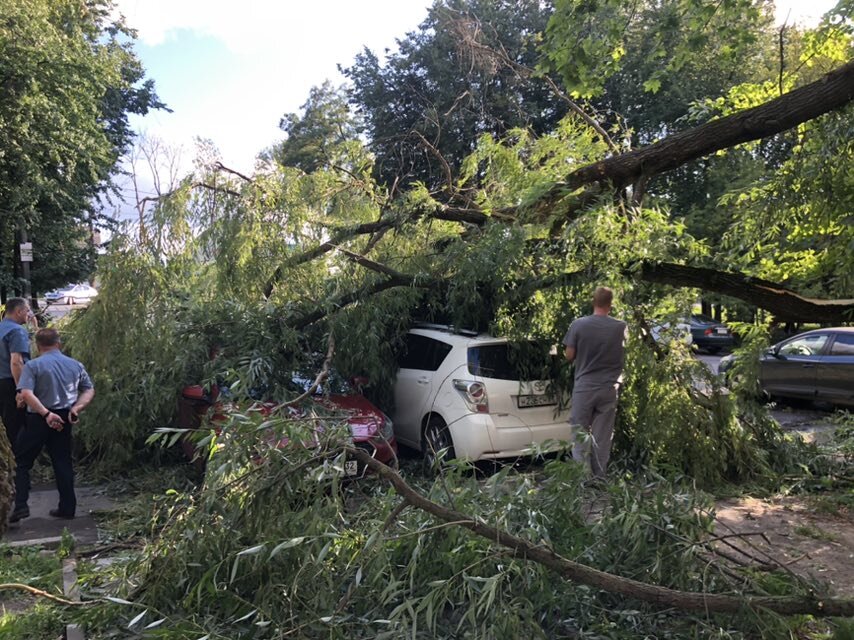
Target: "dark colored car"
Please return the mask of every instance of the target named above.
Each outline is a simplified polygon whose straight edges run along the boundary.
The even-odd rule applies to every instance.
[[[854,328],[829,328],[809,331],[785,340],[768,349],[760,358],[760,385],[764,392],[771,397],[793,398],[825,402],[844,407],[854,407]],[[732,365],[733,357],[729,356],[721,360],[719,371],[725,375]]]
[[[693,345],[704,350],[710,354],[714,354],[722,350],[731,350],[735,344],[734,336],[726,325],[715,320],[711,317],[699,314],[695,314],[690,317],[690,327]]]
[[[320,390],[311,397],[312,401],[324,407],[333,421],[336,417],[346,420],[351,432],[353,444],[364,450],[377,460],[390,465],[396,464],[398,450],[391,419],[362,395],[338,379],[325,396]],[[179,426],[183,428],[198,428],[209,410],[214,411],[210,421],[219,422],[226,420],[227,405],[219,401],[217,388],[208,395],[202,387],[194,385],[183,388],[179,408]],[[256,402],[251,409],[267,415],[279,407],[276,403]],[[345,473],[349,476],[359,475],[363,470],[359,469],[355,460],[346,460]],[[185,453],[191,459],[195,454],[195,445],[185,438],[181,443]],[[298,388],[304,386],[307,390],[311,383],[304,384],[302,379],[294,378],[294,386]],[[299,409],[288,407],[289,411],[299,413]]]

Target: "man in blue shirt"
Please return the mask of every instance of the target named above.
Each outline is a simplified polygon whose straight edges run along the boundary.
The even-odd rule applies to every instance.
[[[17,393],[18,381],[25,365],[30,357],[30,344],[29,335],[24,326],[30,314],[29,304],[23,298],[11,298],[6,303],[4,319],[0,322],[0,415],[4,424],[7,438],[14,452],[18,435],[26,420],[23,401]]]
[[[89,404],[94,396],[94,389],[91,379],[81,363],[62,354],[59,335],[55,329],[41,329],[36,334],[36,344],[41,355],[26,364],[18,382],[22,396],[28,408],[26,425],[19,434],[16,452],[16,490],[15,507],[9,521],[14,522],[29,516],[28,500],[30,488],[30,471],[41,450],[46,447],[52,462],[59,495],[59,507],[49,512],[52,517],[71,519],[75,517],[76,503],[72,457],[72,426],[78,422],[80,412]]]

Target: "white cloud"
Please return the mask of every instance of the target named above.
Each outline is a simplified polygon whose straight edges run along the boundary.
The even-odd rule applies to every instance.
[[[404,34],[398,28],[413,29],[425,16],[430,0],[330,0],[310,2],[287,0],[250,0],[242,2],[215,0],[118,0],[118,9],[139,33],[139,39],[147,45],[155,46],[164,42],[177,30],[186,29],[221,40],[232,51],[239,54],[252,54],[267,50],[297,50],[322,46],[327,49],[340,50],[342,46],[350,46],[354,39],[373,44],[377,40],[383,40],[382,46],[392,46],[394,38]]]

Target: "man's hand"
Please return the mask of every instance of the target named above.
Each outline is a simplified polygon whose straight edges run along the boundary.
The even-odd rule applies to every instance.
[[[60,416],[52,412],[49,412],[45,419],[49,427],[57,431],[62,431],[64,426],[64,422]]]
[[[22,395],[20,391],[19,390],[16,394],[16,408],[21,409],[25,408],[26,404]]]
[[[69,424],[75,424],[79,422],[79,414],[82,409],[76,405],[70,409],[69,414]]]

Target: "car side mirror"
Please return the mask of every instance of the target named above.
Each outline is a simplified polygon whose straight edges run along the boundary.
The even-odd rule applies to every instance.
[[[766,354],[780,360],[786,360],[786,356],[780,353],[779,349],[773,348],[766,351]]]

